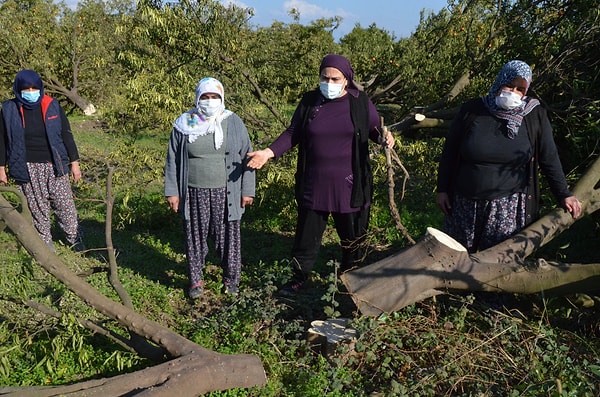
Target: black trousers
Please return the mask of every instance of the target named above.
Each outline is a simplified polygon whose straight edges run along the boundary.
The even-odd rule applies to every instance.
[[[294,244],[292,250],[293,263],[297,276],[307,277],[312,270],[317,259],[323,236],[330,213],[333,219],[335,227],[340,240],[342,254],[341,271],[348,270],[362,262],[366,251],[365,246],[366,235],[370,213],[370,206],[359,211],[345,214],[316,211],[300,207],[298,211],[298,218]]]

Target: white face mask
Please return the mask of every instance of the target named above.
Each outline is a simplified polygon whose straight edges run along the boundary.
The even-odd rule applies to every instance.
[[[320,82],[320,91],[325,98],[329,99],[333,99],[338,98],[341,94],[344,88],[343,84],[330,83],[324,82]]]
[[[504,109],[508,110],[513,109],[522,105],[522,100],[520,95],[512,91],[501,91],[499,95],[495,97],[495,101],[496,105]]]
[[[198,108],[204,115],[208,117],[212,117],[216,115],[221,111],[221,107],[222,103],[221,99],[204,99],[198,101]]]

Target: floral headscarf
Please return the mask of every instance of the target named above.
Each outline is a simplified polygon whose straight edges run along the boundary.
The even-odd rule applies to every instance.
[[[210,134],[214,134],[214,139],[215,149],[219,149],[223,143],[224,135],[221,123],[224,119],[230,116],[232,112],[225,109],[224,102],[224,89],[222,83],[218,80],[211,77],[201,79],[195,88],[196,99],[195,103],[196,107],[178,117],[174,124],[174,126],[178,131],[187,136],[190,143],[194,142],[198,136],[202,136]],[[200,97],[207,93],[215,93],[221,96],[221,107],[216,116],[210,117],[205,116],[198,108]]]
[[[488,93],[488,95],[482,98],[486,106],[492,114],[499,118],[507,121],[508,137],[513,139],[517,136],[521,124],[524,117],[540,104],[538,100],[525,96],[532,80],[532,72],[530,66],[525,62],[518,60],[512,60],[504,65],[498,74]],[[525,93],[522,99],[522,104],[514,109],[506,110],[496,105],[495,100],[497,94],[501,87],[507,85],[518,77],[523,78],[527,84]]]

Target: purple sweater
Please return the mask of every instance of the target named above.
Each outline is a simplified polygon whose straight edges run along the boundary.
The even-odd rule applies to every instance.
[[[304,185],[303,206],[311,210],[328,212],[345,213],[354,212],[360,210],[350,206],[353,179],[352,170],[352,154],[354,127],[350,113],[350,103],[347,95],[333,100],[327,100],[313,109],[312,117],[308,121],[306,131],[307,144],[306,149],[307,156]],[[302,128],[301,116],[297,108],[290,125],[269,147],[278,158],[298,143]],[[375,142],[379,142],[379,133],[376,129],[380,124],[378,112],[373,104],[369,99],[370,139]]]

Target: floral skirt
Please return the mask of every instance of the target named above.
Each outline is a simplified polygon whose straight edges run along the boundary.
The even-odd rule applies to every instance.
[[[469,252],[487,249],[507,239],[526,226],[526,193],[514,193],[508,196],[490,200],[477,200],[469,199],[459,195],[454,196],[451,213],[445,217],[444,226],[444,231],[467,248]]]

